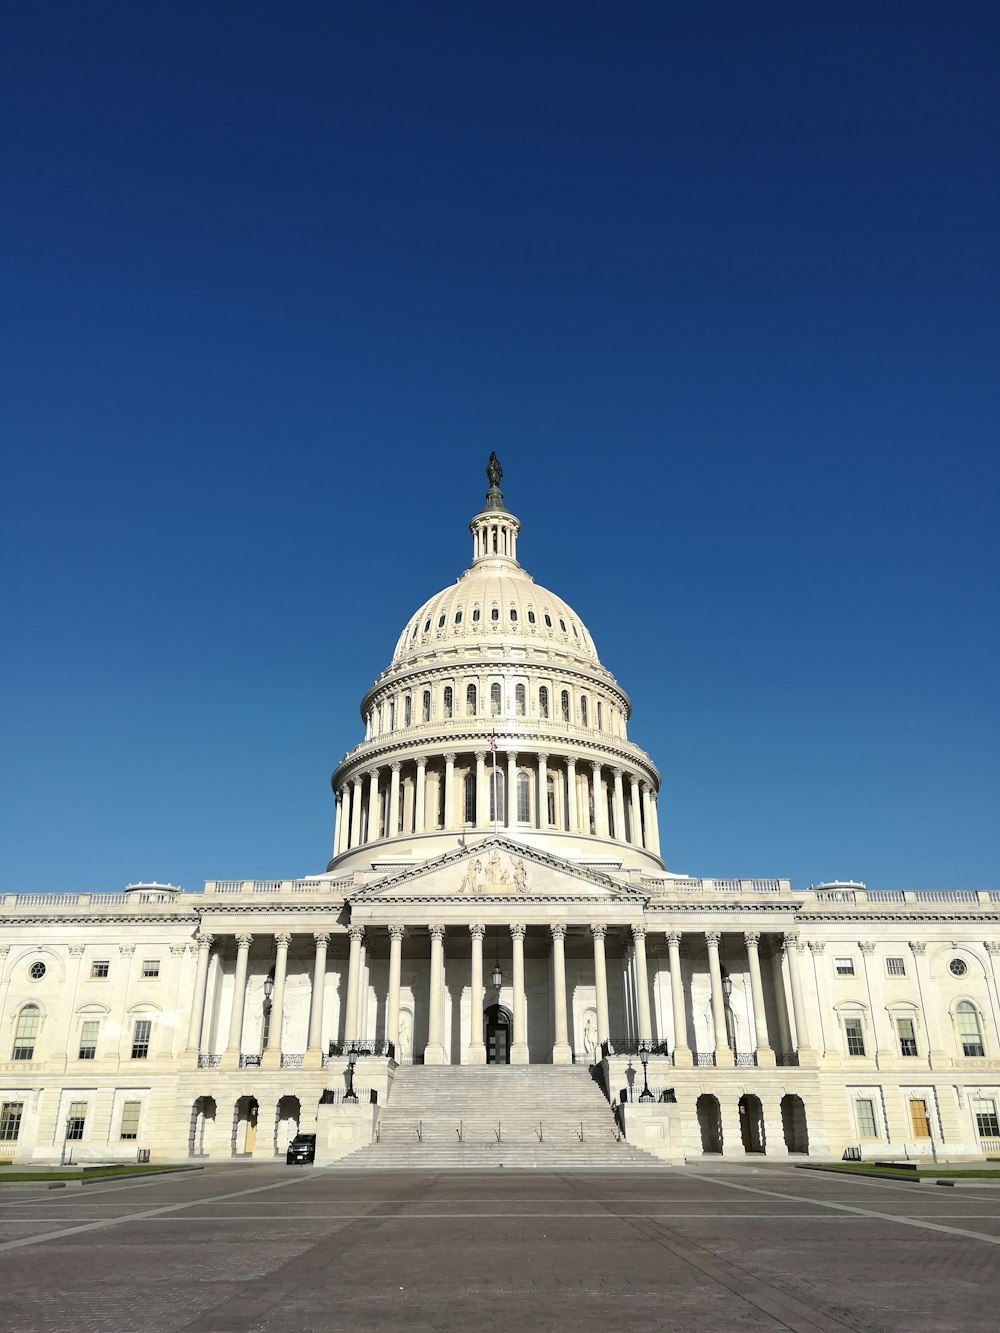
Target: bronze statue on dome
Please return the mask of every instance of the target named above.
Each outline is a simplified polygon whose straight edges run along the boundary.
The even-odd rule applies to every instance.
[[[503,495],[499,488],[499,484],[503,474],[503,470],[495,451],[491,451],[486,469],[486,473],[490,486],[486,496],[486,508],[503,508]]]

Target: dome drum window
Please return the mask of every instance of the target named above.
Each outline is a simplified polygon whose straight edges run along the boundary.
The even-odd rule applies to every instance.
[[[446,686],[443,693],[443,708],[444,716],[447,720],[453,717],[454,701],[454,692],[452,686]]]
[[[477,710],[477,690],[475,684],[469,684],[466,693],[466,712],[468,716],[476,716]]]

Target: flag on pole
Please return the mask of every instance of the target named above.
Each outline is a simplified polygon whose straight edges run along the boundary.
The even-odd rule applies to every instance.
[[[497,737],[494,729],[490,736],[489,740],[491,752],[495,755],[497,752]]]

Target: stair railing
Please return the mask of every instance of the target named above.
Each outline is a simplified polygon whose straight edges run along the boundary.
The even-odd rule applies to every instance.
[[[543,1134],[543,1126],[542,1122],[539,1122],[538,1131],[537,1130],[539,1143],[544,1141]]]
[[[499,1121],[495,1132],[496,1134],[497,1141],[499,1144],[502,1140],[501,1129],[501,1124]]]
[[[460,1120],[457,1130],[458,1140],[460,1143],[464,1141],[463,1138],[463,1122]]]
[[[417,1136],[418,1142],[422,1142],[422,1121],[418,1121],[417,1132]]]
[[[584,1127],[582,1121],[578,1131],[578,1135],[580,1142],[584,1142]]]

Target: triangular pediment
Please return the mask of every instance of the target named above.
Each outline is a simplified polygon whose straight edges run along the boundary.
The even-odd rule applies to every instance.
[[[641,889],[617,881],[603,871],[576,864],[498,835],[468,847],[460,847],[421,864],[391,873],[347,895],[350,901],[359,903],[383,900],[566,900],[623,901],[641,904],[647,896]]]

